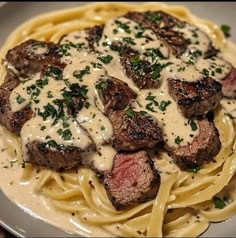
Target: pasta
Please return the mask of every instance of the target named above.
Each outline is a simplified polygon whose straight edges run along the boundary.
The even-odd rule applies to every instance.
[[[98,180],[93,171],[85,167],[60,173],[43,168],[36,168],[29,164],[25,165],[22,176],[22,181],[31,182],[36,176],[40,177],[34,185],[34,193],[42,194],[50,199],[52,205],[58,210],[68,214],[73,214],[86,229],[100,227],[106,235],[125,237],[129,236],[138,237],[193,237],[198,236],[206,230],[211,222],[223,221],[233,216],[236,212],[236,197],[235,184],[236,156],[234,152],[235,146],[235,125],[233,121],[227,114],[226,109],[221,105],[215,112],[215,124],[219,131],[222,144],[221,150],[215,159],[215,163],[209,163],[196,173],[185,172],[180,170],[175,164],[171,163],[171,158],[163,151],[156,163],[161,172],[161,184],[156,199],[144,203],[123,211],[117,211],[112,205],[102,184]],[[162,10],[180,19],[196,25],[208,34],[213,43],[223,51],[227,48],[227,43],[221,30],[210,21],[197,18],[185,8],[180,6],[170,6],[158,3],[147,3],[143,5],[108,3],[98,3],[83,7],[53,12],[33,18],[20,26],[8,37],[0,52],[0,59],[4,58],[8,50],[20,43],[31,38],[39,40],[57,42],[64,35],[80,29],[104,23],[110,18],[121,15],[131,10],[141,11],[150,10]],[[20,168],[22,162],[20,140],[1,127],[1,133],[4,137],[4,142],[8,152],[13,159],[16,153]],[[216,209],[214,201],[219,197],[225,206],[221,209]],[[0,79],[3,79],[6,72],[3,66],[0,66]],[[87,235],[98,235],[95,233],[80,233]]]

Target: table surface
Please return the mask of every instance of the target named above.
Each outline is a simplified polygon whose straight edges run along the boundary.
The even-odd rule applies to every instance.
[[[0,238],[15,238],[15,236],[14,236],[8,232],[0,226]]]

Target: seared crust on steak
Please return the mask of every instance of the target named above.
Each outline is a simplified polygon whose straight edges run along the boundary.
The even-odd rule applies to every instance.
[[[101,39],[104,27],[104,25],[99,25],[89,28],[87,28],[86,31],[88,35],[87,39],[89,46],[90,50],[95,52],[96,51],[95,49],[95,45],[97,45],[100,40]]]
[[[50,148],[49,144],[36,141],[33,142],[28,144],[27,143],[28,155],[28,161],[26,162],[29,162],[35,165],[42,166],[58,171],[61,170],[70,169],[76,167],[77,167],[82,164],[82,158],[81,154],[82,152],[79,148],[73,147],[66,147],[62,145],[59,145],[55,148]]]
[[[126,55],[121,58],[121,63],[125,70],[128,77],[132,79],[135,84],[141,89],[158,88],[160,84],[160,82],[158,78],[154,78],[153,79],[152,74],[154,70],[152,64],[147,61],[139,59],[139,55]]]
[[[132,112],[135,114],[131,117],[124,111],[114,111],[109,113],[109,118],[112,122],[114,133],[113,145],[118,152],[122,150],[127,151],[132,151],[141,149],[146,148],[152,148],[158,143],[162,141],[162,131],[158,124],[154,118],[147,114],[143,114],[142,112]]]
[[[46,66],[54,66],[60,68],[64,68],[64,64],[61,63],[60,58],[58,45],[51,43],[45,43],[47,42],[32,40],[32,39],[23,43],[8,51],[6,58],[7,63],[14,67],[17,71],[17,75],[23,77],[30,78],[34,74],[41,71]]]
[[[199,128],[199,133],[193,140],[191,144],[183,146],[179,146],[178,148],[170,147],[166,143],[165,147],[169,152],[176,163],[181,169],[186,170],[195,168],[200,166],[205,163],[209,163],[218,153],[220,149],[221,145],[220,139],[219,137],[219,133],[215,126],[213,122],[211,122],[204,118],[197,120],[197,124]]]
[[[159,188],[160,184],[160,177],[158,173],[155,169],[152,161],[144,150],[139,152],[129,153],[128,154],[124,153],[117,154],[114,159],[113,167],[111,172],[106,172],[102,176],[100,172],[99,176],[107,191],[107,193],[112,203],[117,210],[121,210],[134,205],[142,203],[155,198]]]
[[[30,107],[28,106],[21,110],[16,112],[14,112],[11,110],[9,98],[11,93],[15,87],[16,87],[20,84],[20,80],[14,75],[10,72],[8,72],[4,83],[0,88],[0,121],[1,125],[5,126],[8,130],[15,134],[20,135],[20,133],[21,129],[25,122],[29,120],[32,116],[33,113]]]
[[[228,76],[224,79],[220,80],[221,85],[222,83],[222,88],[223,94],[225,97],[232,98],[236,98],[236,70],[233,66],[232,69]]]
[[[179,27],[181,28],[187,25],[187,23],[176,18],[162,11],[149,11],[145,12],[130,12],[125,15],[125,17],[134,21],[141,25],[149,28],[153,30],[153,31],[160,39],[165,41],[176,55],[181,55],[187,50],[188,46],[188,39],[185,39],[183,34],[180,32],[174,30],[173,28],[175,27]],[[210,41],[207,52],[204,52],[204,58],[207,58],[216,55],[217,51],[216,50],[213,46],[211,42]]]
[[[220,83],[210,78],[206,78],[204,79],[192,82],[173,79],[169,79],[168,82],[169,93],[178,105],[180,110],[184,116],[188,117],[197,116],[203,115],[210,111],[214,110],[219,104],[219,103],[222,98],[222,93],[221,89],[222,87]]]
[[[115,111],[119,110],[123,110],[127,107],[131,100],[136,98],[136,94],[133,90],[129,88],[128,84],[116,78],[107,76],[97,82],[96,87],[99,93],[99,95],[102,101],[105,108],[105,112],[107,112],[107,113],[111,110],[115,110]]]

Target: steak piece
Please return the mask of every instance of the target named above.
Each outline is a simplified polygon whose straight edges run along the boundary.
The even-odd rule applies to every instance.
[[[162,131],[155,119],[146,113],[132,111],[130,115],[127,111],[114,111],[109,113],[109,118],[113,126],[114,134],[113,145],[118,152],[122,150],[127,151],[133,151],[145,148],[152,148],[158,143],[162,141]]]
[[[97,46],[102,36],[103,31],[104,27],[104,25],[98,25],[91,28],[87,28],[86,31],[87,35],[88,33],[88,37],[86,38],[88,42],[90,50],[94,52],[96,52],[95,47],[96,44]]]
[[[233,66],[232,69],[228,76],[226,78],[219,81],[222,85],[222,89],[223,93],[224,96],[230,98],[236,98],[236,70]]]
[[[121,58],[121,63],[125,70],[128,77],[132,79],[135,84],[141,89],[158,88],[160,84],[160,82],[159,78],[161,69],[158,69],[158,73],[159,74],[155,75],[155,69],[153,65],[147,61],[143,60],[140,59],[138,55],[126,55]]]
[[[211,122],[204,118],[198,120],[199,133],[193,140],[191,144],[183,146],[179,146],[178,148],[172,148],[167,145],[164,146],[170,153],[172,157],[176,163],[182,170],[186,170],[195,168],[200,166],[205,163],[209,163],[213,158],[213,157],[217,155],[220,149],[221,145],[220,139],[219,137],[219,133],[215,126],[213,122]]]
[[[10,131],[15,134],[20,135],[20,133],[21,129],[25,122],[29,120],[32,116],[33,113],[30,107],[28,106],[19,111],[15,112],[12,111],[10,106],[10,102],[9,98],[11,93],[14,89],[16,87],[20,84],[20,80],[14,75],[10,72],[8,72],[6,76],[4,84],[0,86],[0,124],[4,126]]]
[[[115,110],[115,111],[119,110],[123,110],[127,107],[131,100],[136,98],[136,94],[133,90],[129,88],[128,84],[120,80],[113,77],[107,76],[107,77],[102,79],[97,82],[96,87],[99,93],[99,95],[102,101],[105,108],[105,112],[107,112],[107,113],[111,110]]]
[[[128,153],[130,154],[123,153],[117,154],[114,159],[112,171],[107,173],[99,177],[105,186],[108,195],[113,205],[117,210],[121,210],[131,206],[145,202],[149,200],[154,199],[158,192],[160,184],[160,176],[154,168],[153,162],[145,151],[138,151],[140,152]]]
[[[176,18],[162,11],[148,11],[146,12],[130,12],[125,15],[125,17],[136,22],[141,25],[149,28],[153,30],[157,37],[166,42],[172,50],[174,54],[178,55],[182,55],[187,49],[189,44],[189,39],[185,39],[183,33],[177,31],[173,27],[183,28],[189,24]],[[204,58],[207,58],[216,55],[217,51],[209,40],[209,44],[208,49],[204,54]]]
[[[197,116],[203,115],[210,111],[214,110],[218,106],[220,101],[222,97],[222,87],[220,83],[210,78],[204,78],[204,79],[192,82],[188,81],[184,81],[173,79],[168,79],[168,86],[169,92],[171,96],[177,103],[181,112],[182,112],[184,116],[188,117]]]
[[[18,76],[29,78],[34,74],[42,71],[45,66],[52,66],[60,68],[64,68],[64,64],[60,63],[60,58],[58,45],[51,43],[45,43],[47,42],[32,40],[32,39],[23,43],[8,51],[6,58],[7,64],[14,67],[17,71],[19,75]]]
[[[75,147],[66,147],[63,145],[59,145],[55,147],[57,148],[50,148],[49,144],[36,141],[33,142],[28,144],[27,143],[28,155],[28,162],[38,166],[43,166],[53,170],[60,171],[77,167],[82,164],[82,152],[79,148]]]

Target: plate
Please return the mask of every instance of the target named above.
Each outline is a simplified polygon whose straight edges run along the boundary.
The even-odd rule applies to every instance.
[[[0,224],[11,233],[19,237],[74,237],[76,236],[65,232],[42,221],[31,216],[25,211],[11,202],[0,190],[0,202],[1,206],[0,219]],[[0,44],[2,44],[10,33],[19,25],[30,18],[38,14],[61,9],[85,5],[89,2],[11,2],[13,3],[0,2],[0,11],[1,33]],[[229,25],[233,27],[235,23],[235,15],[236,3],[234,2],[168,2],[168,4],[182,5],[187,7],[196,15],[202,18],[206,18],[218,24],[218,25],[225,24]],[[201,237],[236,237],[236,215],[234,217],[224,222],[216,224],[212,224],[208,230]],[[231,30],[232,40],[236,43],[236,27]]]

